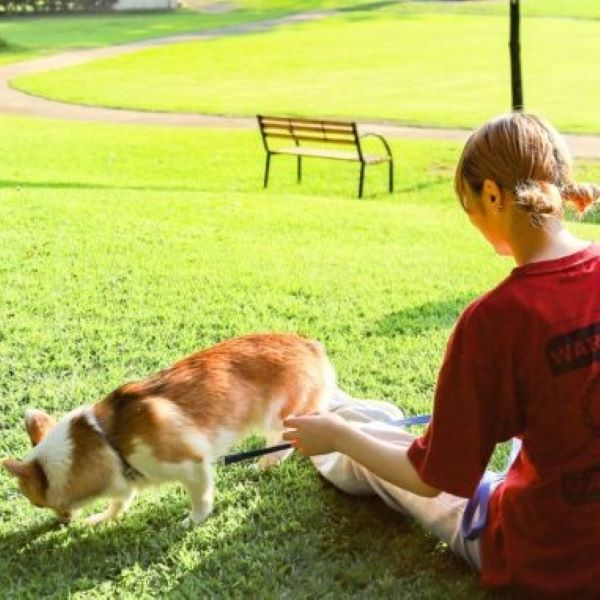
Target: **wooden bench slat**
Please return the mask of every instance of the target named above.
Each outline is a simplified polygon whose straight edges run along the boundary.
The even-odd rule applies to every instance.
[[[289,148],[279,149],[274,153],[282,154],[286,154],[298,156],[311,156],[325,158],[329,158],[352,161],[360,161],[358,153],[349,151],[339,151],[323,149],[295,147],[291,147]]]
[[[275,131],[265,132],[264,137],[268,139],[276,138],[301,140],[310,141],[319,141],[326,142],[331,141],[343,143],[345,142],[356,145],[357,139],[355,136],[337,132],[332,132],[326,133],[319,131],[293,132],[282,130],[277,130]]]
[[[306,122],[284,121],[279,122],[271,121],[262,121],[262,125],[266,127],[291,128],[304,128],[317,129],[340,130],[352,132],[354,128],[352,124],[337,123],[331,124],[320,122]]]
[[[325,137],[321,137],[304,135],[278,134],[269,134],[269,138],[289,139],[293,139],[301,141],[305,141],[321,143],[335,144],[357,146],[356,142],[354,138]]]
[[[263,123],[263,132],[268,133],[272,130],[276,132],[279,131],[290,131],[288,132],[298,131],[331,133],[337,133],[355,137],[355,132],[353,128],[346,128],[335,126],[305,125],[307,124],[300,125],[294,124],[291,125],[287,124],[277,124]]]
[[[360,157],[358,152],[351,152],[339,150],[308,148],[300,147],[291,147],[274,150],[272,154],[283,154],[312,157],[329,158],[356,162],[360,162]],[[375,155],[363,155],[363,162],[370,164],[378,164],[390,160],[386,157]]]
[[[293,122],[304,124],[310,123],[315,124],[319,124],[344,126],[352,128],[354,123],[346,121],[325,119],[312,119],[296,117],[278,117],[263,115],[259,115],[258,118],[260,122],[268,122],[268,121],[280,123],[295,123]]]

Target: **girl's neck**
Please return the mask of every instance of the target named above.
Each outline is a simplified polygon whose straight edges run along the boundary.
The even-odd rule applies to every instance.
[[[512,246],[513,256],[518,266],[538,262],[563,258],[582,250],[589,246],[590,242],[577,238],[559,223],[554,227],[536,229],[534,234],[529,230],[526,235],[515,236]]]

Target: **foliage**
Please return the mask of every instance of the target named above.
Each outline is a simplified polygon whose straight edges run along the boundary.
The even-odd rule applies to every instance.
[[[26,15],[50,13],[103,12],[110,10],[117,0],[0,0],[0,15],[14,15],[12,14]]]

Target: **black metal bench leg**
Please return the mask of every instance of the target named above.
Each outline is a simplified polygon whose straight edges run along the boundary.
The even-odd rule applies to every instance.
[[[265,169],[264,180],[264,188],[267,188],[268,184],[270,167],[271,154],[267,152]]]
[[[360,200],[363,196],[364,181],[365,167],[365,163],[361,162],[360,176],[359,183],[359,189],[358,196]]]
[[[302,179],[302,167],[301,156],[297,156],[297,182],[300,183]]]
[[[394,169],[393,162],[394,161],[390,160],[389,165],[389,193],[392,193],[394,190]]]

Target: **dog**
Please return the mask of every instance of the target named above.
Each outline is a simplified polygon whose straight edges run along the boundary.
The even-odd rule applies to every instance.
[[[85,519],[89,525],[97,525],[119,517],[130,505],[137,492],[148,486],[171,481],[181,482],[190,494],[191,512],[182,524],[188,527],[202,523],[212,511],[214,490],[212,464],[232,446],[253,430],[263,430],[268,445],[281,443],[285,417],[324,410],[335,387],[335,372],[321,344],[292,334],[254,334],[231,339],[192,355],[142,381],[126,383],[95,404],[74,410],[58,422],[41,410],[27,410],[25,417],[25,426],[33,447],[24,460],[7,459],[1,464],[17,479],[21,491],[35,506],[53,509],[62,523],[70,523],[79,508],[100,497],[110,498],[108,509]],[[259,467],[264,469],[276,465],[293,450],[261,457]]]

